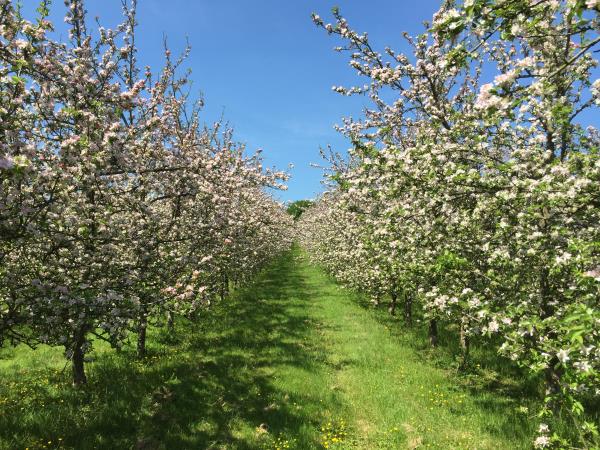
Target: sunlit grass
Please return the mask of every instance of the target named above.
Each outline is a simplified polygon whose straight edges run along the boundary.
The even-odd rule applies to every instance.
[[[149,357],[142,361],[135,360],[133,344],[118,353],[98,343],[87,366],[90,384],[82,389],[71,388],[69,371],[60,349],[41,348],[34,352],[22,347],[0,350],[0,448],[12,449],[65,448],[88,449],[288,449],[337,448],[375,449],[424,448],[453,449],[508,449],[529,448],[534,432],[529,415],[531,397],[509,370],[498,380],[502,368],[489,364],[485,352],[475,353],[474,366],[467,376],[456,373],[453,363],[453,350],[450,345],[431,352],[419,331],[403,332],[398,319],[387,316],[384,311],[370,309],[357,298],[335,285],[297,251],[281,258],[250,287],[204,313],[197,323],[178,322],[175,339],[154,328],[149,335]]]

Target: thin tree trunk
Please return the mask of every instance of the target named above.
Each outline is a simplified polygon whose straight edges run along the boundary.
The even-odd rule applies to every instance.
[[[437,320],[432,318],[429,322],[429,342],[432,347],[436,347],[438,343],[438,331]]]
[[[171,311],[167,311],[167,328],[170,333],[172,333],[174,330],[174,313]]]
[[[395,314],[397,303],[397,294],[395,291],[391,293],[391,302],[389,306],[388,311],[390,315],[394,316]]]
[[[147,313],[144,307],[141,313],[139,318],[138,327],[137,350],[137,354],[139,358],[144,358],[146,355],[146,344],[147,322]]]
[[[405,292],[404,299],[404,317],[406,324],[411,325],[412,323],[412,310],[413,298],[411,293]]]
[[[547,391],[547,395],[554,395],[560,392],[560,384],[563,373],[562,367],[556,367],[559,362],[558,358],[555,355],[550,361],[545,371],[545,384]],[[553,409],[555,409],[559,406],[558,402],[553,402],[549,405]]]
[[[551,304],[551,288],[549,280],[549,270],[545,268],[541,270],[540,279],[541,314],[543,320],[555,314],[554,308]],[[547,368],[545,370],[545,384],[548,394],[555,394],[560,392],[560,384],[563,373],[562,372],[562,368],[558,366],[559,360],[555,355],[549,363]],[[548,338],[551,339],[555,338],[556,334],[553,330],[548,333]],[[550,407],[554,409],[558,407],[557,403],[553,402]]]
[[[220,292],[220,298],[222,302],[224,300],[228,290],[229,286],[229,280],[227,276],[228,275],[223,275],[222,280]]]
[[[460,335],[459,340],[461,352],[461,360],[459,368],[463,369],[467,366],[468,362],[469,355],[470,343],[469,337],[466,330],[467,326],[465,319],[462,319],[460,327]]]
[[[84,353],[83,346],[85,343],[85,333],[83,330],[79,330],[76,335],[72,350],[72,364],[73,386],[79,386],[83,385],[87,383],[87,378],[85,373],[84,364]]]

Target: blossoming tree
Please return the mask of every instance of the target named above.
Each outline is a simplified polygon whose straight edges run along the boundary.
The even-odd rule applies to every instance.
[[[383,55],[375,50],[366,35],[353,31],[337,9],[333,11],[335,24],[327,24],[316,14],[312,20],[344,43],[335,50],[350,53],[350,66],[368,81],[362,86],[333,88],[344,95],[368,95],[372,101],[362,120],[346,119],[340,129],[354,143],[346,167],[333,167],[332,190],[300,220],[300,236],[312,255],[341,281],[379,298],[383,292],[392,296],[391,312],[401,291],[408,313],[416,300],[429,322],[430,340],[435,343],[439,322],[459,328],[463,365],[467,364],[470,336],[492,343],[498,333],[503,337],[499,352],[532,372],[541,374],[546,395],[540,415],[548,422],[557,410],[568,412],[578,433],[572,438],[587,446],[598,437],[597,427],[585,416],[585,408],[599,392],[599,287],[598,216],[599,180],[598,131],[584,124],[590,117],[587,111],[597,107],[599,83],[592,80],[597,63],[592,54],[598,45],[598,6],[596,1],[470,1],[445,3],[421,36],[405,36],[413,51],[409,56],[387,49]],[[536,446],[566,445],[566,440],[543,424]]]
[[[3,232],[0,250],[0,339],[16,343],[61,345],[72,362],[74,384],[85,384],[84,357],[95,339],[104,339],[117,348],[126,340],[131,328],[138,333],[138,354],[144,356],[147,321],[163,312],[189,315],[227,287],[223,280],[246,281],[275,254],[290,246],[290,219],[281,206],[266,194],[265,188],[282,188],[287,174],[262,169],[259,155],[250,156],[219,123],[211,127],[201,125],[198,107],[183,90],[189,79],[176,73],[186,54],[174,61],[165,49],[166,67],[154,77],[150,69],[138,69],[135,42],[135,2],[124,4],[124,22],[114,30],[100,29],[96,41],[88,31],[83,0],[68,0],[67,5],[68,43],[56,42],[45,36],[52,26],[47,20],[48,3],[41,4],[37,23],[27,22],[8,0],[0,2],[0,88],[3,121],[0,130],[0,228]]]

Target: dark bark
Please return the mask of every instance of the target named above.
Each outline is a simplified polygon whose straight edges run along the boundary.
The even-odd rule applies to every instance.
[[[409,293],[405,293],[404,300],[404,319],[406,323],[406,324],[411,325],[412,323],[412,310],[413,298],[411,294]]]
[[[554,314],[554,309],[550,304],[552,297],[551,293],[551,289],[549,279],[549,270],[546,268],[542,268],[540,275],[540,286],[541,308],[541,313],[542,319],[546,319]]]
[[[467,325],[464,320],[461,321],[459,342],[461,351],[461,359],[459,369],[465,369],[468,363],[470,346],[470,341],[466,331]]]
[[[83,385],[87,383],[87,378],[85,373],[84,364],[84,352],[83,347],[85,343],[85,332],[82,330],[77,333],[72,349],[72,364],[73,386],[79,386]]]
[[[146,344],[147,322],[147,313],[144,308],[141,313],[139,318],[138,325],[137,351],[138,358],[144,358],[146,355]]]
[[[392,292],[391,295],[391,300],[390,304],[388,308],[388,311],[390,315],[394,316],[395,314],[397,303],[397,294],[396,292]]]
[[[545,319],[552,316],[555,312],[554,308],[551,304],[552,295],[549,277],[549,271],[547,268],[543,268],[540,274],[540,286],[541,308],[541,318]],[[549,363],[547,368],[545,370],[545,384],[548,394],[553,395],[559,393],[562,375],[562,367],[560,367],[558,358],[554,356]],[[549,329],[548,338],[552,339],[556,338],[556,332]],[[554,409],[559,406],[553,402],[550,406]]]
[[[174,330],[174,322],[175,318],[174,317],[174,313],[171,311],[167,311],[167,327],[168,331],[172,333]]]
[[[222,302],[225,298],[228,292],[229,284],[229,280],[226,274],[222,277],[222,281],[220,291],[220,298]]]
[[[432,318],[429,322],[429,342],[432,347],[436,347],[438,343],[438,331],[437,320]]]
[[[545,384],[547,391],[547,395],[555,395],[559,393],[561,389],[560,385],[563,373],[563,369],[559,364],[559,359],[555,356],[550,360],[548,368],[545,371]],[[550,403],[550,407],[555,410],[558,409],[559,403],[554,401]]]

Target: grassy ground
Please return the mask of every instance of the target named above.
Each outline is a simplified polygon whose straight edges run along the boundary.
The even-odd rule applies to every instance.
[[[65,448],[88,449],[211,449],[312,448],[369,449],[436,448],[441,449],[510,449],[529,448],[533,432],[526,409],[528,400],[520,397],[519,384],[493,366],[486,366],[484,353],[478,359],[484,367],[475,367],[469,376],[458,376],[453,367],[452,347],[438,349],[434,358],[419,333],[401,332],[396,319],[369,308],[330,281],[323,273],[308,264],[302,255],[296,252],[283,257],[252,286],[206,312],[196,324],[179,322],[175,340],[154,329],[150,336],[148,359],[136,362],[131,345],[118,353],[98,345],[88,366],[89,386],[79,390],[71,388],[60,350],[45,348],[33,352],[23,348],[0,350],[0,449]]]

